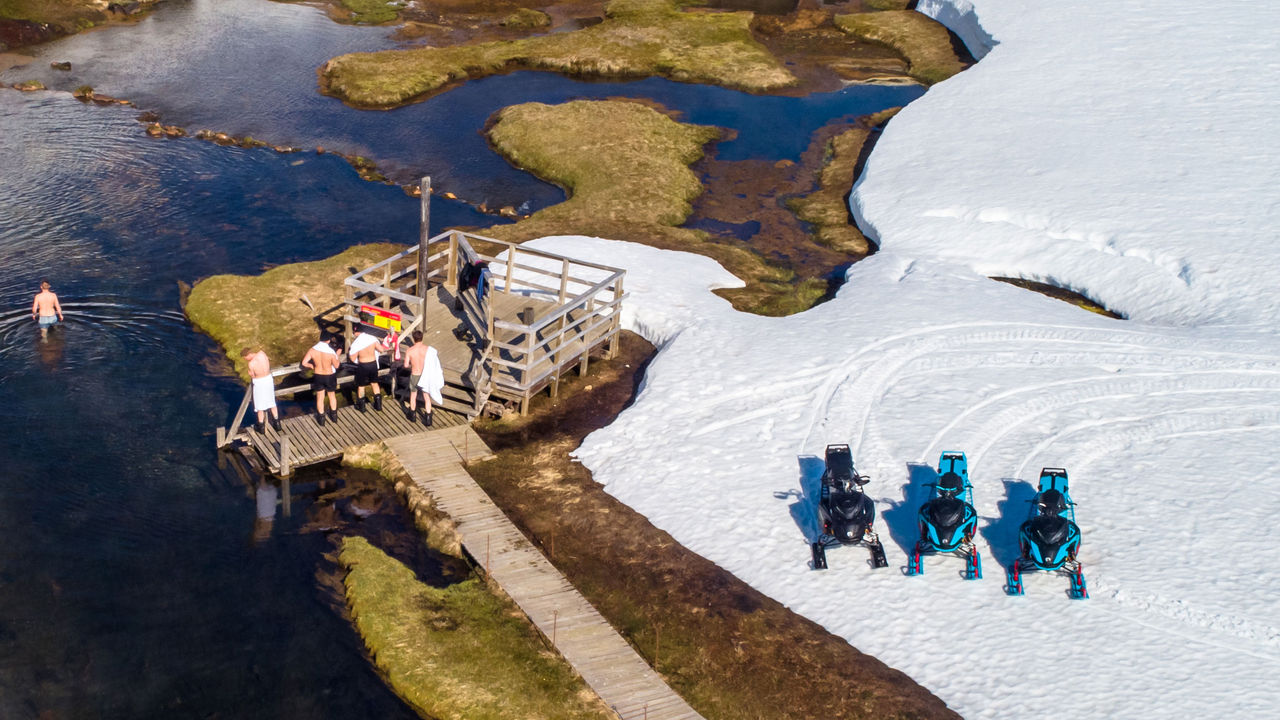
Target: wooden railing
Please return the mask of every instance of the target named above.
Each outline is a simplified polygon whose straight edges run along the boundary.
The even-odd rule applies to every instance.
[[[578,358],[584,369],[591,349],[607,343],[610,356],[616,352],[617,336],[621,329],[621,302],[625,298],[623,270],[460,231],[452,231],[436,237],[433,242],[448,241],[458,273],[466,263],[488,262],[488,283],[481,295],[487,300],[495,293],[526,296],[555,303],[557,308],[539,318],[531,317],[532,306],[516,321],[494,317],[489,302],[475,303],[475,290],[463,301],[474,328],[484,323],[484,332],[476,331],[477,336],[485,338],[483,366],[491,371],[501,389],[523,395],[557,380],[564,365]],[[475,245],[497,249],[492,255],[477,251]]]

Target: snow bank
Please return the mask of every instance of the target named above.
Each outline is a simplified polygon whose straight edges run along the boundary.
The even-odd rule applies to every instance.
[[[1280,702],[1279,572],[1269,563],[1280,499],[1273,455],[1280,444],[1280,285],[1276,281],[1280,143],[1274,143],[1280,58],[1275,4],[1124,0],[1103,4],[925,0],[931,15],[976,24],[956,31],[981,47],[976,18],[998,43],[976,67],[933,88],[890,122],[853,197],[853,208],[874,231],[883,252],[853,267],[837,299],[796,317],[766,318],[738,314],[708,290],[731,281],[703,258],[603,240],[546,237],[537,247],[628,269],[628,324],[662,345],[638,400],[611,425],[589,436],[577,454],[606,488],[693,550],[923,683],[966,717],[1276,717]],[[1067,467],[1084,539],[1081,554],[1092,598],[1068,601],[1064,576],[1028,574],[1025,598],[1004,596],[1002,567],[1017,557],[1016,535],[1041,466]],[[872,572],[863,548],[832,549],[827,571],[810,570],[807,540],[815,534],[815,497],[825,444],[850,442],[860,471],[869,474],[891,567]],[[942,450],[969,454],[986,579],[966,583],[959,558],[928,557],[921,578],[899,572],[917,536],[915,516]],[[1111,320],[983,277],[994,273],[1050,281],[1077,289],[1135,319]]]
[[[1121,0],[1105,3],[1027,3],[1010,0],[978,0],[976,16],[967,0],[931,0],[931,13],[966,38],[974,16],[1001,44],[972,69],[935,87],[892,120],[873,153],[852,199],[853,212],[885,249],[962,263],[982,273],[1040,280],[1075,289],[1132,318],[1170,324],[1280,320],[1280,307],[1271,295],[1280,221],[1280,145],[1274,137],[1280,112],[1280,58],[1274,38],[1280,27],[1280,4],[1234,0],[1210,5],[1188,1]]]

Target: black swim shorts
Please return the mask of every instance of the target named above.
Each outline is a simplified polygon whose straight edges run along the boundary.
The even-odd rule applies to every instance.
[[[355,383],[357,387],[361,387],[369,385],[377,381],[378,365],[376,361],[365,362],[357,363],[355,373]]]
[[[316,392],[325,391],[336,392],[337,388],[337,373],[333,373],[326,375],[317,374],[313,376],[312,383],[312,390]]]

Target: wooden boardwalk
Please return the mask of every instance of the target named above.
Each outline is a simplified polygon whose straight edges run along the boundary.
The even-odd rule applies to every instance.
[[[346,449],[382,440],[389,437],[426,433],[433,430],[462,425],[468,422],[464,416],[439,408],[433,413],[433,426],[429,429],[419,420],[411,422],[406,418],[400,404],[388,394],[384,394],[383,411],[375,411],[371,402],[366,405],[367,412],[361,413],[353,405],[338,408],[336,422],[326,420],[323,428],[317,424],[312,403],[307,406],[311,413],[282,419],[279,434],[266,422],[263,432],[258,432],[253,425],[246,425],[240,436],[260,453],[272,474],[287,475],[282,466],[282,449],[287,437],[289,466],[294,468],[340,457]]]
[[[393,438],[385,441],[420,488],[431,495],[441,509],[455,521],[464,547],[521,609],[592,688],[623,720],[681,720],[702,718],[685,701],[673,692],[662,679],[522,534],[465,471],[462,461],[490,456],[490,450],[468,425],[462,425],[427,434]]]

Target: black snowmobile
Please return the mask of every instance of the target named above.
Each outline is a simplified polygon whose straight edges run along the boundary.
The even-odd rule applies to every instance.
[[[849,445],[827,445],[825,453],[826,467],[821,479],[821,488],[818,506],[821,535],[811,546],[814,569],[827,569],[825,551],[827,546],[841,544],[846,545],[863,544],[870,550],[872,567],[879,568],[887,566],[885,551],[873,529],[875,511],[873,502],[861,489],[870,479],[858,474],[855,470]]]

